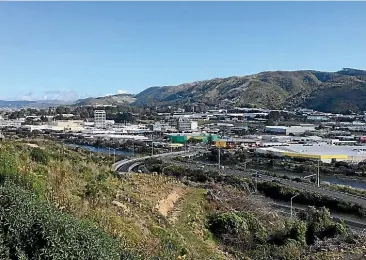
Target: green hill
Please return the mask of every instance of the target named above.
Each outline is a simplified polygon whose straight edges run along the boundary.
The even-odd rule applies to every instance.
[[[299,107],[311,108],[323,111],[336,112],[347,112],[350,108],[354,111],[360,111],[365,110],[366,72],[361,70],[344,69],[338,72],[298,71],[284,71],[264,72],[254,75],[239,77],[232,77],[202,81],[175,86],[153,87],[139,93],[136,97],[136,104],[141,105],[161,105],[182,104],[187,102],[211,104],[234,105],[250,105],[256,107],[270,108]]]

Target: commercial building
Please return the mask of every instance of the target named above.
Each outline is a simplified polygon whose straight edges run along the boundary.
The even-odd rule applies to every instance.
[[[189,133],[185,134],[186,133],[173,133],[175,134],[170,134],[168,135],[168,139],[173,143],[185,143],[189,140],[196,140],[199,142],[206,142],[209,136],[211,135],[212,140],[214,141],[218,139],[218,136],[214,134]]]
[[[289,135],[298,135],[302,134],[306,132],[314,131],[316,126],[308,124],[302,124],[304,125],[290,126],[291,127],[283,126],[266,126],[265,131],[268,133],[276,134]]]
[[[191,121],[186,118],[179,118],[177,121],[177,130],[181,132],[187,132],[196,131],[198,127],[198,125],[197,121]]]
[[[106,128],[106,114],[105,110],[95,110],[94,113],[94,124],[96,128]]]
[[[256,148],[256,152],[260,154],[271,154],[277,156],[287,156],[291,157],[300,158],[317,159],[323,162],[329,163],[333,160],[340,161],[345,161],[353,163],[357,163],[362,161],[366,159],[366,146],[336,146],[324,144],[310,145],[294,144],[290,144],[286,146],[262,147]]]
[[[222,139],[216,140],[215,144],[217,148],[232,148],[251,147],[255,147],[260,144],[260,140],[256,139],[247,139],[236,138],[232,139]]]

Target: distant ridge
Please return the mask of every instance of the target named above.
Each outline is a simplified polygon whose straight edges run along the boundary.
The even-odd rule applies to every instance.
[[[301,107],[313,109],[320,111],[341,113],[366,111],[366,71],[352,68],[345,68],[336,72],[326,72],[311,70],[289,71],[269,71],[247,76],[221,78],[199,81],[172,86],[150,87],[136,95],[128,94],[121,94],[102,97],[94,97],[78,100],[72,105],[123,105],[146,106],[179,106],[189,104],[216,106],[245,106],[275,109]],[[69,104],[64,102],[56,101],[0,101],[0,107],[5,108],[40,107],[40,108],[58,105]]]
[[[0,100],[0,108],[16,109],[27,108],[46,108],[54,106],[65,105],[70,104],[70,102],[63,101],[59,100],[48,100],[30,101],[26,101],[18,100],[12,101]]]

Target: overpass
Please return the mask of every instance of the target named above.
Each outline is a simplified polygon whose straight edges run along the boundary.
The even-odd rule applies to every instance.
[[[141,157],[129,160],[125,160],[119,161],[113,164],[112,166],[112,170],[118,173],[123,172],[128,172],[130,171],[141,162],[147,159],[153,158],[172,157],[181,155],[184,156],[191,156],[197,153],[198,152],[178,151],[180,152],[175,152],[159,154],[150,156]],[[130,167],[133,166],[132,168]]]

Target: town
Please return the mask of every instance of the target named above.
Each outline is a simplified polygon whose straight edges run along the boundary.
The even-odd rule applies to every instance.
[[[155,152],[163,151],[167,149],[182,150],[194,145],[210,142],[208,146],[228,150],[249,150],[256,153],[305,158],[320,158],[322,162],[339,161],[346,161],[352,163],[359,163],[366,159],[366,121],[366,115],[348,115],[324,113],[306,109],[300,109],[292,111],[245,108],[235,107],[231,109],[213,109],[199,113],[187,112],[181,107],[170,113],[155,111],[149,115],[143,114],[144,117],[149,116],[150,120],[141,120],[141,114],[137,114],[121,112],[111,112],[113,106],[88,106],[89,117],[80,118],[80,108],[51,108],[47,110],[25,109],[14,111],[2,111],[0,119],[0,127],[3,135],[13,138],[20,136],[34,136],[41,135],[63,140],[74,144],[98,144],[111,145],[115,148],[132,149],[125,144],[135,143],[137,147],[153,146],[157,148]],[[113,119],[126,114],[123,120]],[[68,110],[66,115],[62,110]]]

